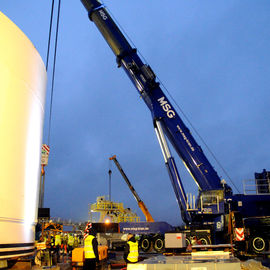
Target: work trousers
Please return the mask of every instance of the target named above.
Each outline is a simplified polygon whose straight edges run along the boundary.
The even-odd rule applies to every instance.
[[[83,269],[84,270],[95,270],[96,268],[96,259],[88,259],[86,258],[84,262]]]

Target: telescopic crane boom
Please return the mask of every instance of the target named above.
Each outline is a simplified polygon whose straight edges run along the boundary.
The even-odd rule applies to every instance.
[[[126,182],[128,186],[135,198],[146,219],[147,222],[154,222],[154,220],[144,203],[140,198],[139,196],[130,182],[128,178],[123,170],[121,166],[116,158],[116,155],[113,156],[108,159],[115,161],[114,162],[115,164]]]
[[[174,148],[181,158],[196,182],[200,191],[218,190],[223,188],[219,176],[204,154],[201,148],[197,143],[184,123],[160,87],[159,83],[156,80],[156,76],[149,65],[144,63],[137,53],[137,50],[130,45],[103,5],[97,0],[80,0],[83,4],[88,12],[89,19],[93,21],[103,36],[115,55],[118,67],[122,67],[136,88],[149,109],[150,109],[153,120],[154,127],[164,158],[165,162],[183,219],[185,223],[190,223],[192,219],[191,213],[188,211],[189,207],[187,196],[173,156],[172,155],[167,140],[169,140]]]

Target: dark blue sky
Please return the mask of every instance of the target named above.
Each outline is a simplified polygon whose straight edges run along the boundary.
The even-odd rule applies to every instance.
[[[253,1],[222,0],[218,1],[180,0],[168,2],[159,0],[151,1],[127,1],[116,0],[104,2],[108,8],[157,75],[218,159],[238,188],[242,193],[242,179],[254,179],[254,172],[261,172],[264,168],[269,170],[270,135],[270,56],[269,52],[270,44],[270,4],[269,0]],[[88,216],[88,204],[95,202],[97,196],[108,195],[108,169],[112,168],[112,199],[121,202],[143,216],[128,188],[114,165],[109,163],[109,157],[115,154],[135,188],[155,219],[176,225],[181,222],[180,214],[154,131],[149,111],[122,69],[117,68],[114,55],[93,23],[89,21],[86,11],[79,0],[62,1],[57,58],[50,143],[51,151],[46,173],[45,207],[50,207],[52,216],[77,220],[86,220]],[[2,0],[1,11],[20,27],[33,43],[45,62],[46,58],[51,1],[19,0]],[[48,98],[45,116],[44,143],[48,143],[48,127],[52,58],[48,72]],[[195,183],[179,162],[179,169],[187,192],[196,193]],[[228,178],[206,150],[202,142],[198,139],[207,156],[221,177],[226,179],[236,192]]]

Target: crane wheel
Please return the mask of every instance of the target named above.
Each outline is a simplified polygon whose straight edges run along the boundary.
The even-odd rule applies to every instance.
[[[202,244],[200,245],[207,245],[211,244],[211,242],[209,238],[207,237],[203,237],[199,238],[198,242]]]
[[[151,250],[152,249],[152,245],[151,241],[152,242],[149,236],[142,236],[141,240],[140,241],[140,247],[143,252],[147,252]]]
[[[251,239],[249,243],[250,248],[252,252],[258,254],[263,252],[267,250],[268,248],[268,242],[267,242],[263,239],[264,238],[260,236],[256,236],[252,238]]]
[[[164,251],[165,244],[164,241],[164,237],[160,235],[156,236],[153,239],[153,247],[156,252],[160,253]]]

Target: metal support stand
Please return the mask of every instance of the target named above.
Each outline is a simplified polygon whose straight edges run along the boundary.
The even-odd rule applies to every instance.
[[[43,167],[41,167],[40,180],[40,185],[39,200],[39,208],[43,208],[44,204],[44,196],[45,180],[45,176],[44,165],[40,165]]]

